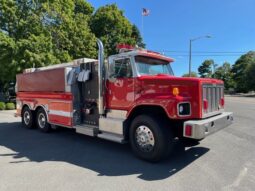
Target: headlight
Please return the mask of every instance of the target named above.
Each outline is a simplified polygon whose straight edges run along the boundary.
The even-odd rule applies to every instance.
[[[191,110],[190,103],[179,103],[177,109],[178,107],[178,115],[181,116],[187,116],[191,114]]]
[[[184,108],[183,105],[180,105],[179,108],[179,113],[183,113]]]

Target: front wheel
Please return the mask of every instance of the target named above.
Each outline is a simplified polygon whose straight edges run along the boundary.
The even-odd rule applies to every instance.
[[[44,110],[45,109],[40,108],[37,113],[36,118],[37,127],[43,132],[49,132],[51,129],[51,127],[47,120],[47,116]]]
[[[130,128],[129,135],[131,147],[135,155],[142,159],[153,162],[156,162],[162,159],[167,156],[172,149],[172,142],[173,138],[171,133],[169,129],[170,127],[166,127],[166,126],[163,119],[163,121],[159,119],[146,115],[140,115],[135,118],[132,123]]]

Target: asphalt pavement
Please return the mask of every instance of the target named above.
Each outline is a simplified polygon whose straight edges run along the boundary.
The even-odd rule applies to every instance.
[[[189,145],[177,144],[174,154],[164,161],[156,164],[152,164],[138,159],[133,156],[129,145],[123,145],[86,136],[77,134],[73,131],[68,129],[62,129],[58,131],[47,134],[42,133],[37,130],[31,130],[21,127],[20,118],[13,117],[13,111],[0,111],[0,190],[5,191],[52,190],[56,191],[103,190],[140,190],[153,191],[158,190],[162,191],[167,190],[179,191],[180,190],[193,190],[197,191],[214,190],[243,190],[255,190],[255,97],[249,97],[245,98],[239,97],[226,97],[226,111],[234,111],[234,124],[210,136],[203,140],[197,145]]]

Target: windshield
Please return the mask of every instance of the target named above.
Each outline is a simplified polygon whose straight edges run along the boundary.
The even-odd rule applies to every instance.
[[[143,56],[135,56],[135,60],[137,67],[138,73],[141,75],[156,75],[161,74],[174,75],[171,67],[169,62],[167,62],[167,61],[154,58]]]

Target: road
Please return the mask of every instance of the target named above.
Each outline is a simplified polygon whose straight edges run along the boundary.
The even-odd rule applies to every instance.
[[[73,131],[65,129],[45,135],[37,130],[30,130],[21,127],[20,118],[14,118],[12,112],[0,112],[0,191],[52,190],[56,191],[71,190],[109,190],[113,191],[118,190],[144,190],[149,191],[162,190],[171,190],[175,191],[184,190],[193,190],[197,191],[212,190],[218,191],[219,190],[254,190],[255,186],[255,98],[226,97],[226,110],[234,112],[235,119],[234,124],[208,137],[198,145],[183,147],[179,145],[175,150],[175,154],[161,163],[153,164],[142,161],[134,157],[128,145],[122,145],[77,134]]]

